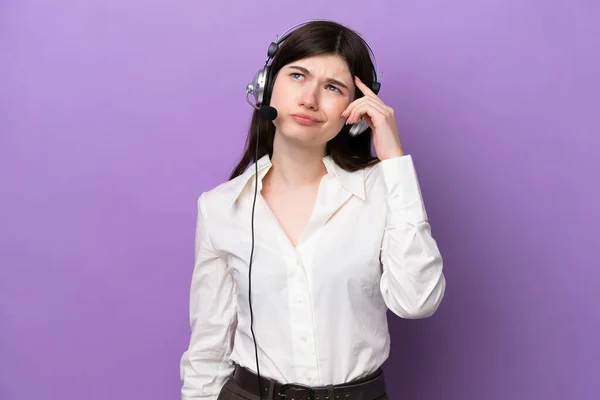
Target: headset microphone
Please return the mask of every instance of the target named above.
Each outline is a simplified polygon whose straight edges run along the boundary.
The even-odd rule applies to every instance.
[[[271,121],[275,120],[276,119],[278,114],[276,109],[274,107],[270,106],[261,106],[259,110],[259,115],[260,119]]]

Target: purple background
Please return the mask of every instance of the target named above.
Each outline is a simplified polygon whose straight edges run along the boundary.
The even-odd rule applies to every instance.
[[[384,74],[381,98],[396,110],[404,149],[414,157],[433,229],[445,260],[448,290],[439,312],[428,320],[408,321],[391,317],[392,355],[385,367],[391,399],[498,399],[600,399],[599,366],[600,284],[599,237],[600,105],[599,6],[597,1],[538,0],[382,1],[169,1],[127,0],[47,1],[3,0],[0,9],[0,400],[50,399],[63,400],[135,399],[158,400],[179,398],[179,359],[189,340],[188,309],[197,195],[225,180],[240,155],[251,112],[243,96],[246,85],[263,62],[269,42],[291,25],[312,18],[332,18],[356,28],[373,46]]]

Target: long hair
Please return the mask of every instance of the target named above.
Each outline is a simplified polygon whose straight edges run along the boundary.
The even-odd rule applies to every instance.
[[[269,69],[268,86],[265,93],[264,104],[268,106],[273,85],[278,73],[282,67],[294,61],[313,56],[326,54],[339,56],[347,62],[352,77],[358,76],[368,87],[372,87],[375,77],[375,69],[368,48],[361,37],[354,31],[340,24],[330,21],[312,21],[294,31],[283,41],[273,59]],[[371,152],[372,132],[370,128],[359,135],[354,137],[349,135],[350,125],[344,125],[341,131],[326,144],[326,154],[331,156],[334,162],[347,171],[354,171],[362,169],[379,161]],[[247,135],[243,156],[230,175],[230,180],[242,174],[251,163],[256,161],[256,147],[258,144],[258,159],[267,154],[272,158],[275,127],[272,121],[260,119],[258,110],[254,110]],[[355,100],[365,95],[356,87]],[[260,125],[260,137],[257,133]]]

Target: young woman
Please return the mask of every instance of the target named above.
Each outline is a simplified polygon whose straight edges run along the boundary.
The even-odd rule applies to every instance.
[[[233,172],[230,180],[199,196],[195,260],[190,297],[191,340],[181,360],[182,399],[388,399],[381,367],[389,354],[390,343],[386,315],[387,308],[402,318],[426,318],[437,310],[445,291],[442,258],[431,233],[412,158],[404,152],[397,129],[394,111],[377,96],[376,72],[367,43],[353,30],[331,21],[311,21],[284,37],[273,57],[261,105],[275,108],[276,114],[255,110],[243,157]],[[356,136],[356,125],[363,117],[368,129]],[[377,157],[371,154],[372,143]]]

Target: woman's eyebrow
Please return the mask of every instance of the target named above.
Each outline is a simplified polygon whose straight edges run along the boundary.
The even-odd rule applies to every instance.
[[[310,71],[304,67],[296,65],[291,65],[293,66],[289,66],[289,68],[296,69],[309,76],[311,75]],[[327,80],[329,84],[330,83],[335,84],[349,90],[349,88],[342,82],[338,80],[332,78],[328,78]]]

